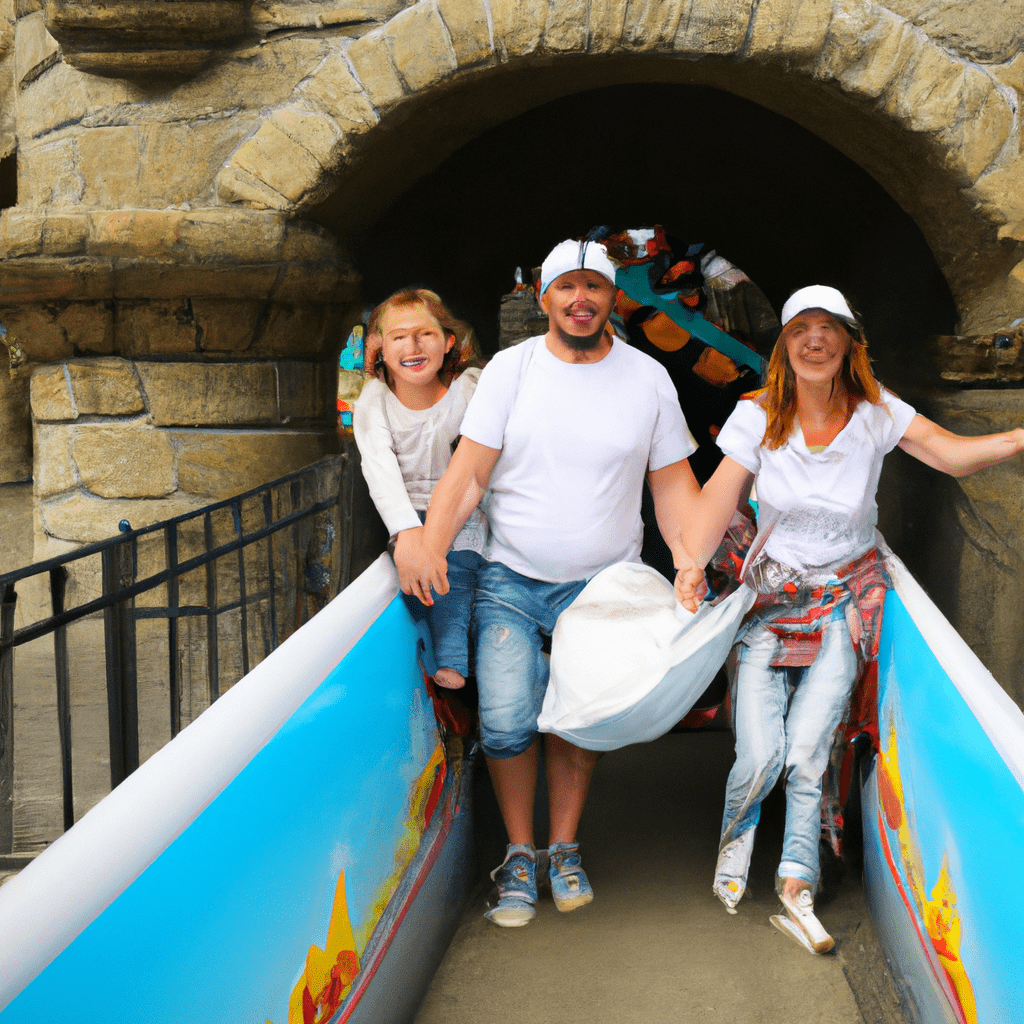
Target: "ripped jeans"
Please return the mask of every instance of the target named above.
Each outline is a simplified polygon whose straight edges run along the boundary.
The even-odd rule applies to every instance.
[[[487,757],[504,760],[524,753],[533,743],[548,681],[548,662],[542,651],[542,634],[551,636],[558,616],[578,595],[586,584],[586,580],[563,583],[550,583],[523,576],[500,562],[486,562],[478,574],[474,618],[476,641],[476,677],[478,689],[481,744]]]
[[[786,797],[785,833],[779,876],[803,879],[815,887],[818,880],[822,777],[831,751],[833,735],[842,718],[855,681],[858,662],[845,618],[840,612],[827,623],[819,654],[810,666],[799,668],[775,667],[770,664],[778,650],[778,640],[764,627],[750,633],[739,646],[740,661],[736,672],[734,716],[736,760],[728,778],[721,847],[758,826],[761,802],[782,775],[785,781]]]

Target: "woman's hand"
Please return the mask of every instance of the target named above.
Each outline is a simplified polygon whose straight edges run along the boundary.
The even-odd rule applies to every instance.
[[[677,569],[674,586],[674,592],[677,600],[688,610],[695,613],[698,609],[700,602],[707,593],[709,588],[706,583],[703,571],[692,563],[690,565]]]

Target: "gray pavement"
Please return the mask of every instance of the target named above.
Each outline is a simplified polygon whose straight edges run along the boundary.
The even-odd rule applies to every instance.
[[[14,709],[14,853],[37,854],[63,832],[62,774],[52,636],[45,636],[15,648],[13,689]],[[102,618],[95,618],[70,626],[67,641],[76,671],[71,683],[74,809],[76,821],[110,790],[106,686]],[[0,573],[14,571],[30,565],[34,559],[32,483],[0,484]],[[49,594],[44,577],[36,581],[23,581],[18,584],[14,623],[16,630],[30,624],[49,611]],[[0,873],[0,885],[10,875]]]
[[[597,895],[591,906],[562,915],[543,893],[536,920],[520,929],[499,929],[482,918],[494,888],[483,876],[414,1024],[479,1024],[506,1018],[540,1024],[641,1022],[728,1022],[732,1024],[903,1024],[896,997],[869,917],[856,867],[850,867],[836,897],[819,908],[819,917],[837,940],[835,953],[814,957],[775,929],[768,919],[779,908],[772,881],[781,851],[783,806],[778,789],[766,802],[750,877],[752,896],[743,900],[737,915],[728,915],[711,891],[725,781],[732,758],[731,734],[721,730],[672,734],[652,743],[609,753],[598,764],[580,834],[584,862]],[[502,857],[500,828],[483,798],[479,826],[485,833],[483,857],[489,869]]]

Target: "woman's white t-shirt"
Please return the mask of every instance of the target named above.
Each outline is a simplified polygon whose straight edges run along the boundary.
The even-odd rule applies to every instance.
[[[768,416],[758,400],[740,400],[716,440],[722,452],[755,475],[760,530],[772,529],[762,549],[766,555],[797,570],[838,566],[860,556],[875,546],[877,511],[875,496],[884,456],[898,444],[916,414],[913,408],[883,388],[881,406],[861,400],[846,426],[824,450],[815,453],[807,448],[798,422],[788,442],[775,451],[762,446]]]
[[[484,556],[535,580],[565,582],[588,579],[612,562],[639,561],[643,528],[639,510],[645,474],[687,458],[697,449],[680,408],[675,388],[663,366],[618,338],[605,358],[593,363],[567,363],[549,351],[541,335],[497,353],[485,369],[462,424],[463,436],[501,452],[491,476],[487,512],[491,532]]]

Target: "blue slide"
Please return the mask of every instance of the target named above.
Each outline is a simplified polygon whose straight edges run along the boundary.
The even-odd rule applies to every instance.
[[[51,1019],[57,1007],[78,1021],[143,1024],[269,1022],[273,1024],[411,1019],[453,933],[474,874],[470,861],[471,780],[462,760],[449,762],[417,659],[417,632],[399,595],[392,561],[383,555],[359,579],[0,890],[0,1020],[5,1024]]]
[[[398,593],[393,565],[384,555],[344,592],[0,890],[0,1024],[37,1024],[58,1014],[81,1022],[330,1024],[411,1021],[454,930],[476,871],[471,858],[472,767],[442,735],[417,657],[418,633]],[[869,904],[910,1021],[922,1024],[1024,1024],[1021,976],[1024,925],[1017,900],[1024,884],[1024,717],[894,557],[887,560],[897,588],[888,596],[879,666],[880,750],[864,774],[865,880]]]
[[[869,907],[910,1021],[932,1024],[1024,1024],[1024,923],[1019,902],[1024,886],[1024,716],[899,562],[890,556],[887,563],[895,584],[886,601],[879,659],[879,750],[865,781],[862,803],[865,835],[865,883]]]

